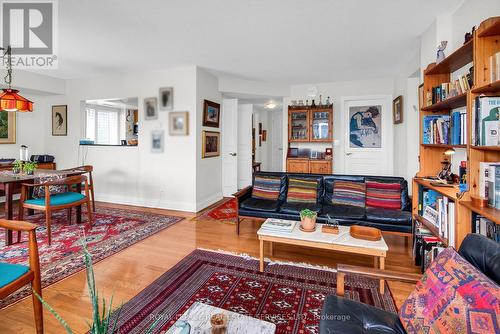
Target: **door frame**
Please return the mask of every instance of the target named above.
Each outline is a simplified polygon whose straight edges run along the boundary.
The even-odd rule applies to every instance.
[[[388,168],[388,174],[392,175],[394,171],[394,146],[393,139],[394,141],[392,118],[392,103],[393,95],[366,95],[362,96],[345,96],[341,97],[341,106],[340,121],[343,132],[344,144],[342,150],[344,153],[342,157],[342,163],[346,172],[347,167],[347,153],[360,152],[382,152],[386,151],[389,155]],[[371,100],[380,100],[380,105],[387,110],[385,117],[386,121],[382,120],[381,127],[382,125],[382,146],[387,144],[387,151],[381,148],[365,148],[367,149],[359,148],[354,150],[349,148],[350,137],[348,120],[348,111],[346,107],[349,102],[369,101]]]

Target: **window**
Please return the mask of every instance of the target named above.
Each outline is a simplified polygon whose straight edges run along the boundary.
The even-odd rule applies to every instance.
[[[99,106],[86,106],[86,138],[92,140],[97,144],[120,145],[120,135],[122,131],[120,121],[123,116],[123,110]]]

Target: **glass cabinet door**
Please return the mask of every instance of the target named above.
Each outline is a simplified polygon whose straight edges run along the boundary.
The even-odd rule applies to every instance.
[[[312,133],[311,140],[322,141],[326,141],[330,139],[330,129],[331,123],[330,116],[330,112],[326,111],[312,111]]]
[[[290,140],[301,141],[308,141],[309,137],[308,130],[309,132],[308,115],[308,111],[302,111],[300,112],[292,112],[290,116]]]

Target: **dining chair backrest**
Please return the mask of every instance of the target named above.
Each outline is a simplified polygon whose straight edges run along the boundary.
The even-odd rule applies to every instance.
[[[72,185],[86,183],[88,178],[84,175],[77,175],[73,176],[67,177],[61,179],[49,181],[43,184],[46,185],[67,185],[71,186]]]
[[[84,171],[88,173],[92,172],[93,170],[93,166],[91,165],[82,165],[84,166],[72,167],[74,168],[65,169],[65,171]]]

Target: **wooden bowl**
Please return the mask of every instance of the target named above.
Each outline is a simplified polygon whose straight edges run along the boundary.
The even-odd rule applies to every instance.
[[[381,239],[382,235],[380,230],[376,228],[363,226],[356,225],[352,225],[349,230],[350,234],[353,238],[366,240],[373,241],[377,241]]]

